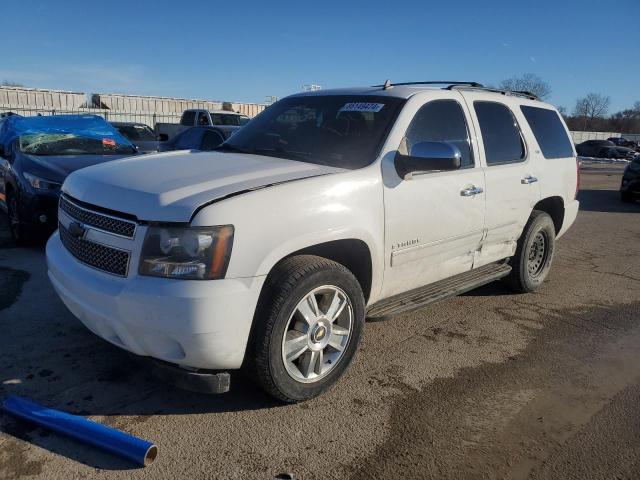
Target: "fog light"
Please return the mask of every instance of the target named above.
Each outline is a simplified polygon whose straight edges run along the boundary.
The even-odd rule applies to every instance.
[[[47,216],[43,214],[39,216],[39,221],[42,223],[46,223],[47,221]]]

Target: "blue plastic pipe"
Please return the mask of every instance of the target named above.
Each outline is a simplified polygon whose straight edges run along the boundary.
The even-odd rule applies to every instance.
[[[148,466],[155,460],[158,450],[154,444],[112,428],[81,417],[45,407],[29,400],[16,396],[10,396],[3,401],[3,408],[11,414],[20,418],[105,450],[143,466]]]

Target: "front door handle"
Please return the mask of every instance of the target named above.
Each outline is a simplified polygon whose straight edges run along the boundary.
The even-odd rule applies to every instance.
[[[472,185],[460,191],[460,195],[463,196],[467,196],[465,197],[477,195],[483,193],[483,188]]]
[[[537,178],[531,175],[526,175],[525,177],[521,179],[521,183],[524,184],[531,184],[537,182],[538,180]]]

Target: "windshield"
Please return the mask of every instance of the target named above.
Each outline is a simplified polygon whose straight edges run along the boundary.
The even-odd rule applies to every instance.
[[[156,139],[155,135],[151,128],[145,125],[119,125],[115,127],[120,133],[128,139],[132,141],[155,141]]]
[[[119,143],[117,139],[112,136],[101,138],[94,138],[72,133],[32,133],[19,136],[19,148],[23,153],[35,155],[118,155],[135,153],[135,149],[130,143]]]
[[[361,168],[374,161],[404,101],[399,98],[376,96],[317,95],[309,96],[289,97],[273,104],[236,133],[218,149],[250,153],[291,159],[312,163],[351,169]]]

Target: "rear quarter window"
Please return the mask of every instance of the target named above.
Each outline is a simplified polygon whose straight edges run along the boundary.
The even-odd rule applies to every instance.
[[[520,106],[521,110],[527,121],[540,147],[543,156],[547,159],[564,158],[574,156],[571,142],[561,121],[558,114],[555,110],[528,106]]]

